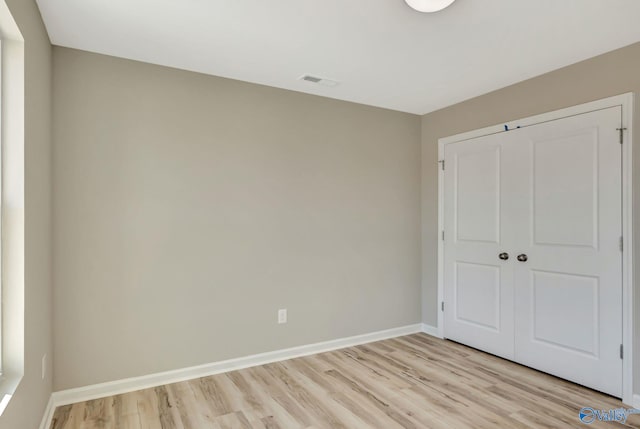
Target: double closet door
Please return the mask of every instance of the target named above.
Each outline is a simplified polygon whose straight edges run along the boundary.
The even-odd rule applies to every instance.
[[[617,129],[621,122],[621,106],[588,113],[446,145],[444,180],[444,255],[445,337],[618,397],[622,396],[622,362],[620,354],[622,339],[621,166],[622,152]]]

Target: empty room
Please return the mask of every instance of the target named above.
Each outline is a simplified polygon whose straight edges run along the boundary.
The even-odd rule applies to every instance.
[[[0,429],[311,429],[640,428],[640,274],[640,147],[640,0],[0,0]]]

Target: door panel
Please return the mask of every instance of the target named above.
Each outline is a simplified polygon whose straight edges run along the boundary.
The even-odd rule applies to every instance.
[[[456,229],[456,241],[474,241],[492,243],[499,243],[500,205],[500,146],[495,146],[482,151],[468,152],[462,152],[455,157],[456,170],[455,189],[456,198],[455,203]]]
[[[456,292],[455,311],[458,321],[463,321],[472,325],[499,331],[500,321],[500,267],[496,266],[458,262],[456,266],[454,285]]]
[[[596,277],[572,275],[559,273],[531,270],[531,317],[534,341],[572,351],[576,351],[596,358],[599,352],[598,342],[599,338],[598,323],[599,291],[599,283]]]
[[[536,244],[597,247],[598,223],[598,128],[589,128],[569,135],[533,143],[533,172],[532,177],[534,194],[533,201],[534,240]],[[570,167],[570,174],[566,173]]]
[[[622,361],[619,356],[619,348],[622,341],[622,255],[619,248],[621,232],[621,147],[616,129],[621,123],[621,108],[617,107],[532,126],[518,131],[524,136],[523,155],[531,160],[518,175],[524,181],[513,217],[518,223],[517,253],[529,256],[526,262],[515,261],[515,357],[518,362],[619,397],[622,393]]]
[[[514,330],[513,311],[513,265],[497,256],[514,244],[506,243],[504,237],[513,237],[513,232],[505,229],[502,219],[510,209],[506,205],[512,190],[509,184],[504,182],[504,175],[510,175],[512,167],[504,158],[512,149],[505,147],[505,135],[494,135],[448,145],[445,154],[445,229],[446,233],[444,266],[445,298],[450,310],[445,311],[445,333],[446,337],[507,358],[513,358]]]

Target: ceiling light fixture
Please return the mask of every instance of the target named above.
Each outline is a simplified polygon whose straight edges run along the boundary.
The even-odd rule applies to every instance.
[[[452,4],[456,0],[404,0],[409,6],[417,11],[422,12],[430,13],[435,12],[442,10]]]

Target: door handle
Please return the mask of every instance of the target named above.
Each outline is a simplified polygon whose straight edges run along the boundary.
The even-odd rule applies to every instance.
[[[498,255],[499,259],[500,259],[505,261],[509,259],[509,254],[503,252]]]
[[[521,262],[526,262],[528,260],[528,256],[525,254],[521,254],[517,256],[517,260]]]

